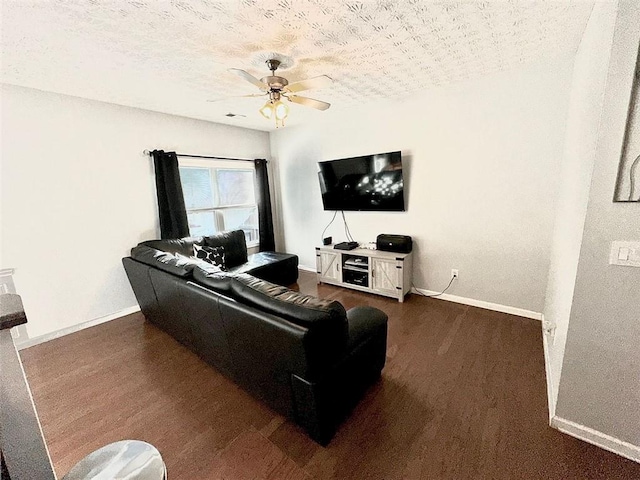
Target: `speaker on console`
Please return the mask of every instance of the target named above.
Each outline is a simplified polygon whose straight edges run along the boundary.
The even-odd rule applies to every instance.
[[[412,240],[411,236],[390,234],[381,234],[377,236],[376,245],[377,250],[399,253],[410,253],[412,250]]]

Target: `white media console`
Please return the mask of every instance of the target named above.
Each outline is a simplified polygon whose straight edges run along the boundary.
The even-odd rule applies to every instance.
[[[412,253],[398,253],[358,248],[351,250],[344,250],[334,249],[332,245],[316,247],[316,269],[318,283],[325,283],[350,288],[357,290],[396,298],[400,302],[404,302],[404,296],[411,290],[412,266]]]

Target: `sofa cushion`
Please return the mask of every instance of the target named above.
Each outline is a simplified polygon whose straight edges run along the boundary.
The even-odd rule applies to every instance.
[[[280,316],[301,326],[310,328],[315,324],[321,322],[344,326],[345,332],[347,331],[346,312],[343,306],[338,302],[299,293],[282,286],[259,279],[248,274],[237,274],[231,278],[231,292],[236,299],[274,315]]]
[[[151,240],[139,243],[139,245],[143,245],[162,251],[174,254],[179,253],[188,257],[193,256],[193,244],[203,245],[204,241],[203,237],[185,237],[187,238],[175,239],[171,239]]]
[[[217,247],[222,246],[225,250],[225,257],[226,267],[230,269],[246,262],[247,260],[247,250],[245,236],[243,230],[233,230],[235,231],[224,232],[211,236],[207,236],[203,238],[204,244],[209,247]]]
[[[131,250],[131,257],[136,260],[177,276],[184,277],[190,276],[192,271],[197,264],[189,257],[174,254],[153,248],[144,244],[140,244]]]
[[[226,270],[225,255],[225,249],[223,246],[215,247],[209,247],[205,245],[201,246],[197,244],[194,244],[193,249],[194,256],[199,259],[217,266],[222,270]]]

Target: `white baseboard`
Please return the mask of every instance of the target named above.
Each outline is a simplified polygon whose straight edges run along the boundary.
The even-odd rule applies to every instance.
[[[101,317],[68,327],[43,335],[21,341],[20,338],[14,340],[17,349],[20,350],[36,345],[88,328],[140,311],[140,307],[137,305],[135,306],[126,308],[117,312]]]
[[[477,307],[500,312],[537,320],[542,320],[542,313],[532,311],[515,307],[507,306],[499,304],[478,300],[447,294],[442,294],[434,298]],[[441,292],[437,292],[413,287],[410,292],[426,295],[433,295]],[[310,267],[302,265],[297,266],[300,270],[317,273],[315,267]]]
[[[299,265],[297,269],[313,273],[317,273],[316,268],[317,267],[311,267],[303,265]]]
[[[548,402],[549,424],[551,425],[552,421],[555,416],[555,412],[557,397],[556,393],[553,388],[553,383],[551,373],[551,368],[549,346],[549,335],[545,333],[544,322],[544,316],[543,314],[541,319],[542,323],[541,325],[542,331],[543,345],[545,368],[546,383]]]
[[[554,416],[551,422],[551,426],[562,432],[589,443],[619,455],[636,462],[640,463],[640,447],[608,435],[580,424],[555,416]]]
[[[532,311],[515,307],[508,306],[464,297],[448,294],[442,294],[434,298],[491,310],[537,320],[542,320],[542,313]],[[426,295],[436,295],[441,292],[432,291],[413,287],[411,292]]]

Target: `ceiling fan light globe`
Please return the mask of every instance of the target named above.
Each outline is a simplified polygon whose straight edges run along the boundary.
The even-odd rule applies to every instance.
[[[270,102],[272,101],[269,101],[265,103],[265,104],[259,111],[265,119],[271,119],[274,113],[274,105]]]
[[[281,101],[277,101],[274,105],[275,109],[275,115],[277,120],[283,120],[287,117],[289,112],[289,108],[286,104]]]

